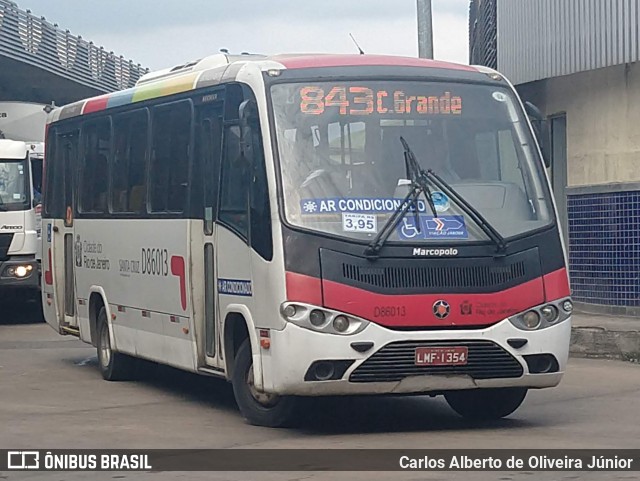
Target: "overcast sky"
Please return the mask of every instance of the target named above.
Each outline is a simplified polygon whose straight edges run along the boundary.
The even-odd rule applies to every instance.
[[[351,32],[366,53],[381,53],[417,56],[416,0],[166,0],[104,0],[100,2],[84,0],[16,0],[21,9],[28,9],[76,35],[154,70],[171,66],[218,52],[221,47],[233,53],[247,52],[271,54],[289,52],[321,52],[356,53],[355,48],[349,36]],[[468,63],[468,0],[433,0],[434,55],[437,59]]]

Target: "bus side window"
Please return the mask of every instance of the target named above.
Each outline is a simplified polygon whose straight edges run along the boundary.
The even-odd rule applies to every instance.
[[[79,142],[79,136],[77,130],[66,133],[61,133],[53,127],[49,133],[46,147],[45,178],[45,214],[51,218],[63,219],[66,215],[66,208],[73,204],[72,177],[75,171]]]
[[[226,126],[224,140],[221,183],[220,221],[232,228],[246,240],[248,236],[247,210],[249,194],[248,190],[249,184],[249,172],[247,164],[241,156],[240,141],[240,127],[236,125]]]
[[[44,211],[47,216],[61,218],[64,207],[60,207],[63,203],[62,186],[60,181],[58,172],[61,165],[61,151],[58,147],[59,141],[57,131],[54,127],[50,129],[45,147],[45,157],[47,161],[45,165],[45,178],[46,186]]]
[[[197,132],[196,153],[199,162],[194,162],[194,166],[200,166],[198,171],[200,187],[199,197],[192,197],[195,205],[202,206],[196,215],[204,217],[204,231],[207,236],[213,234],[214,219],[217,205],[221,150],[222,146],[222,129],[221,108],[216,109],[204,110],[200,113],[200,121]]]
[[[84,146],[80,185],[79,208],[81,212],[90,213],[105,213],[107,205],[109,170],[109,161],[111,141],[111,123],[109,117],[86,125],[82,132]]]
[[[148,119],[146,110],[142,110],[129,114],[116,117],[114,123],[114,154],[112,166],[112,208],[113,212],[137,213],[146,212],[146,165],[148,138]]]
[[[263,149],[261,133],[258,127],[253,130],[253,153],[254,158],[250,160],[252,171],[250,203],[250,217],[251,227],[250,231],[251,243],[252,248],[262,257],[266,260],[272,260],[273,254],[273,249],[272,230],[267,177],[264,153]]]
[[[42,202],[42,193],[43,163],[42,159],[33,158],[31,159],[32,185],[33,199],[34,203],[34,207]]]
[[[150,175],[150,206],[152,212],[169,212],[180,213],[184,212],[189,188],[189,175],[192,121],[192,105],[190,99],[158,107],[154,110],[153,119],[153,143]]]

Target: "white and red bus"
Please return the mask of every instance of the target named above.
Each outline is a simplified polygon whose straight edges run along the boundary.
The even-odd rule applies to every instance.
[[[493,70],[420,59],[366,55],[286,55],[270,57],[218,55],[144,77],[135,88],[79,102],[54,111],[48,127],[43,247],[44,253],[43,297],[46,320],[57,331],[75,335],[97,347],[100,368],[106,380],[126,379],[137,357],[230,380],[242,414],[253,424],[277,426],[290,422],[303,396],[425,393],[444,396],[455,411],[468,418],[501,418],[517,410],[529,389],[557,386],[564,372],[569,351],[571,302],[562,239],[541,153],[525,109],[508,80]]]

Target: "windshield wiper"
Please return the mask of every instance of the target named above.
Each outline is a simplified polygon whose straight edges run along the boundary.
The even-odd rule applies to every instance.
[[[420,168],[419,164],[405,139],[400,136],[400,140],[404,148],[404,155],[407,178],[411,181],[411,188],[409,192],[384,225],[380,231],[367,247],[365,250],[364,255],[372,259],[377,259],[379,252],[393,231],[400,221],[406,214],[409,209],[413,206],[414,214],[414,220],[417,231],[421,231],[419,216],[418,198],[423,193],[435,218],[438,216],[429,186],[428,173]]]
[[[485,233],[496,245],[496,252],[502,254],[506,251],[507,243],[505,239],[489,222],[478,210],[465,199],[446,181],[436,174],[433,170],[429,169],[425,174],[429,181],[444,193],[453,199],[459,206]]]
[[[382,229],[365,250],[365,255],[370,258],[376,259],[378,253],[394,229],[412,205],[414,206],[415,224],[419,233],[421,228],[418,218],[418,208],[417,201],[420,194],[424,194],[426,198],[434,217],[438,217],[429,186],[429,182],[454,200],[463,212],[467,214],[496,245],[496,252],[503,255],[507,248],[507,243],[505,239],[478,210],[459,194],[451,185],[432,170],[421,169],[419,164],[405,139],[401,137],[400,139],[403,145],[407,175],[411,181],[411,190],[389,220],[385,224]]]

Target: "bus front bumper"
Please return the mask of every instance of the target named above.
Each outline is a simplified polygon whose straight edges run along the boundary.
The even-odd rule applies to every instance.
[[[289,323],[282,331],[271,331],[271,349],[261,351],[264,388],[266,392],[282,395],[298,395],[302,396],[441,393],[452,390],[509,387],[546,388],[558,385],[564,373],[569,353],[571,322],[570,318],[554,326],[535,331],[523,332],[506,319],[485,329],[428,331],[393,331],[372,323],[362,332],[349,337],[315,332]],[[433,345],[466,346],[468,350],[468,366],[431,367],[415,366],[414,354],[416,347],[428,347]],[[359,352],[353,347],[372,344],[366,352]],[[513,347],[514,340],[527,340],[521,347]],[[321,363],[319,373],[325,380],[317,380],[319,363]],[[552,360],[550,368],[544,365],[544,360]],[[543,365],[535,363],[543,360]]]
[[[37,289],[40,287],[40,263],[36,260],[32,258],[10,258],[5,261],[0,261],[0,288]]]

